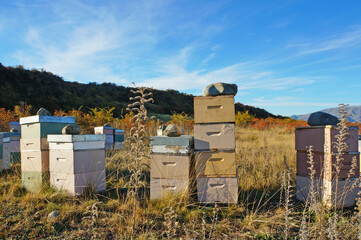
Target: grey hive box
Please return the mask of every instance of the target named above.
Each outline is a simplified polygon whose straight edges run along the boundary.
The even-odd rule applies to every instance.
[[[208,150],[212,149],[229,150],[235,150],[235,124],[225,124],[221,123],[219,124],[204,124],[200,125],[200,124],[194,126],[194,146],[195,150]]]
[[[10,136],[10,162],[13,163],[20,163],[20,143],[21,133],[19,132],[12,132]]]
[[[39,192],[41,191],[43,187],[47,186],[49,183],[49,172],[38,172],[22,171],[22,185],[27,191],[34,192]]]
[[[58,189],[63,189],[67,191],[72,195],[80,195],[89,186],[93,186],[95,191],[101,191],[105,190],[105,145],[106,135],[48,135],[48,139],[50,152],[49,166],[50,172],[50,182],[52,186]]]
[[[2,142],[1,154],[2,156],[0,164],[0,171],[6,169],[10,169],[10,133],[8,132],[4,132],[0,133],[1,142]]]
[[[19,122],[10,122],[10,131],[12,129],[16,129],[20,134],[21,131],[21,126]]]
[[[211,177],[205,178],[199,177],[197,180],[197,191],[198,201],[202,203],[237,203],[238,197],[238,177]]]

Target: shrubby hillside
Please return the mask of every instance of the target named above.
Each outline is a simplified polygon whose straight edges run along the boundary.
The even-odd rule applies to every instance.
[[[124,114],[131,95],[130,88],[109,83],[101,83],[103,84],[91,83],[86,84],[75,82],[69,82],[65,81],[59,76],[47,71],[34,69],[30,70],[25,69],[21,66],[13,67],[5,67],[0,62],[0,108],[13,109],[14,106],[22,102],[32,105],[33,112],[42,106],[52,112],[61,109],[67,111],[81,108],[85,112],[88,108],[101,107],[115,107],[114,116],[118,117]],[[154,100],[154,104],[148,104],[147,108],[149,112],[160,114],[184,113],[193,115],[193,96],[188,94],[181,93],[175,90],[169,90],[165,91],[153,89]],[[282,117],[273,115],[262,109],[237,103],[236,106],[236,111],[248,111],[257,118],[276,117]]]

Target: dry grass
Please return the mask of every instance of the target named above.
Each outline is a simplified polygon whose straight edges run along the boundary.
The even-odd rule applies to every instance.
[[[237,154],[239,165],[238,173],[240,190],[240,196],[239,203],[230,207],[218,206],[201,206],[186,196],[169,196],[161,200],[149,200],[149,170],[148,166],[143,166],[143,173],[141,181],[148,186],[140,189],[135,216],[138,224],[133,236],[137,239],[210,239],[280,239],[285,237],[285,231],[290,238],[299,238],[299,231],[303,214],[303,204],[297,203],[292,194],[293,184],[290,193],[288,207],[285,207],[284,194],[281,194],[282,180],[285,171],[284,156],[291,171],[291,179],[295,177],[295,164],[294,133],[284,129],[257,130],[253,129],[237,128]],[[128,239],[132,237],[133,215],[132,211],[134,202],[126,201],[127,191],[125,186],[130,176],[127,166],[128,159],[126,151],[113,151],[107,153],[106,165],[107,177],[107,192],[103,194],[90,194],[82,197],[74,198],[64,193],[49,188],[38,194],[25,192],[21,187],[21,178],[19,165],[15,166],[9,171],[0,174],[0,238],[38,239],[51,237],[55,239]],[[323,239],[328,238],[329,220],[333,213],[326,210],[321,214],[315,215],[311,210],[305,213],[307,225],[305,229],[309,238],[316,238]],[[337,232],[340,239],[356,239],[358,225],[360,217],[354,219],[352,210],[345,210],[343,214],[338,214]],[[52,222],[48,220],[47,215],[54,210],[60,211],[60,216],[57,220]]]

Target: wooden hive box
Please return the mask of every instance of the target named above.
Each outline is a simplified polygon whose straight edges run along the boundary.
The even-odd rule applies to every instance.
[[[159,199],[164,197],[168,195],[173,195],[180,194],[180,195],[184,194],[188,194],[189,185],[189,181],[187,180],[175,179],[167,179],[151,178],[150,183],[150,198],[153,199]]]
[[[151,137],[151,149],[152,153],[174,154],[183,154],[188,155],[192,153],[193,149],[194,141],[194,137],[190,135],[183,135],[179,137],[154,136]]]
[[[73,174],[102,171],[105,171],[105,135],[48,135],[49,148],[50,150],[49,166],[51,174],[56,173],[66,173]]]
[[[152,154],[150,164],[151,162],[151,178],[177,179],[183,180],[187,180],[191,178],[192,172],[191,168],[192,164],[191,163],[192,157],[188,155],[161,154]]]
[[[205,152],[195,152],[195,161],[196,177],[233,177],[237,176],[237,168],[235,151],[209,151]]]
[[[197,179],[197,191],[198,201],[202,203],[237,203],[238,199],[238,177],[213,177],[205,178],[201,177]]]
[[[235,123],[235,113],[234,96],[228,95],[223,96],[207,97],[194,97],[194,120],[196,124],[203,123]]]
[[[50,174],[50,183],[54,188],[67,191],[70,195],[77,196],[83,194],[86,189],[90,187],[97,192],[106,191],[106,183],[105,170],[101,171],[91,172],[75,174],[67,173],[58,173],[58,172]]]
[[[2,139],[2,158],[0,167],[0,171],[4,169],[10,169],[10,133],[8,132],[2,132],[4,133],[0,133],[0,135]]]
[[[26,171],[22,171],[22,185],[27,191],[34,192],[40,192],[44,186],[48,186],[49,184],[49,172],[36,172]]]
[[[209,150],[213,149],[218,150],[235,150],[235,124],[225,124],[221,123],[219,124],[210,124],[194,125],[194,142],[195,150]]]
[[[307,147],[312,146],[314,152],[335,152],[338,150],[334,146],[334,142],[336,142],[335,136],[339,134],[339,131],[334,127],[330,125],[325,126],[300,127],[295,129],[295,147],[297,151],[307,151]],[[358,127],[349,127],[349,137],[346,141],[348,147],[344,152],[358,152]]]
[[[45,116],[41,116],[37,115],[28,117],[20,118],[21,130],[21,139],[27,139],[46,138],[48,134],[61,134],[63,128],[67,125],[71,124],[75,124],[75,117],[67,117]]]
[[[114,131],[114,140],[115,144],[117,142],[124,142],[124,130],[116,129]]]
[[[21,131],[21,126],[19,122],[10,122],[10,131],[12,129],[16,129],[20,134]]]

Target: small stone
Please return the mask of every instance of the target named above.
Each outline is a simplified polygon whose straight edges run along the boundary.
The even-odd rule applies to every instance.
[[[64,135],[68,134],[77,135],[81,133],[81,127],[75,124],[69,124],[71,125],[66,125],[62,130],[62,134]]]
[[[164,135],[168,137],[177,137],[181,136],[181,132],[177,127],[175,124],[169,124],[164,131]]]
[[[236,84],[230,84],[219,82],[218,83],[214,83],[207,86],[203,91],[203,96],[210,96],[227,95],[236,95],[237,93],[238,88]]]
[[[67,117],[67,115],[66,114],[62,114],[61,117]]]
[[[44,116],[51,116],[51,113],[47,110],[45,108],[41,108],[37,111],[37,115]]]
[[[60,212],[58,211],[52,211],[52,212],[48,214],[48,220],[52,221],[57,220],[57,219],[60,215]]]
[[[18,132],[18,129],[13,128],[9,131],[13,133]]]
[[[312,113],[308,119],[307,123],[311,126],[319,126],[332,125],[336,125],[339,123],[339,119],[336,117],[330,114],[322,112],[314,112],[316,113]]]
[[[108,123],[107,123],[102,126],[104,127],[110,127],[112,126]]]

